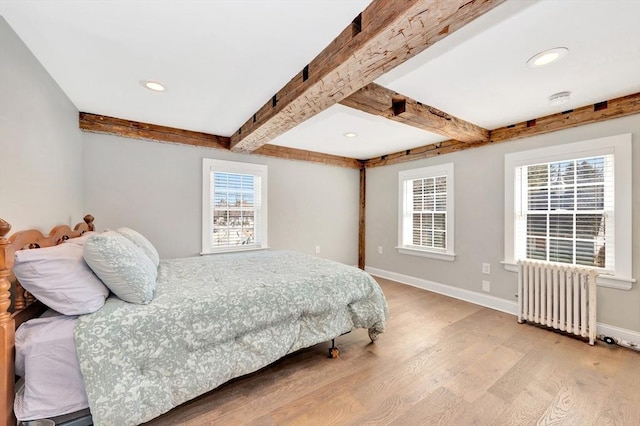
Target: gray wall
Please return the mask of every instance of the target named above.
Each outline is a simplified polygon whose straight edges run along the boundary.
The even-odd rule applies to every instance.
[[[78,111],[68,98],[15,33],[4,19],[0,17],[0,217],[9,222],[14,230],[36,227],[46,231],[58,224],[80,222],[82,217],[82,194],[83,190],[82,175],[82,135],[78,127]]]
[[[507,153],[625,133],[633,133],[633,178],[633,219],[633,277],[640,281],[640,210],[638,206],[640,199],[640,115],[627,117],[565,130],[515,141],[467,150],[440,157],[367,170],[366,266],[419,278],[484,294],[481,285],[482,280],[491,280],[491,296],[515,301],[517,275],[512,272],[505,271],[501,264],[504,254],[504,155]],[[450,262],[400,254],[396,251],[398,226],[398,171],[450,162],[454,162],[455,171],[455,261]],[[598,289],[598,322],[640,332],[640,283],[636,282],[630,291],[602,288]],[[481,273],[481,262],[491,263],[491,274],[487,276]],[[383,254],[378,254],[378,246],[383,246]]]
[[[359,172],[355,170],[317,164],[250,155],[235,154],[219,150],[128,139],[113,136],[85,133],[84,138],[84,190],[85,210],[94,215],[99,229],[128,226],[139,231],[154,243],[163,258],[190,256],[201,252],[202,157],[264,164],[268,164],[268,243],[272,249],[288,249],[314,254],[316,245],[321,247],[319,256],[353,265],[357,264],[358,210],[359,206]]]

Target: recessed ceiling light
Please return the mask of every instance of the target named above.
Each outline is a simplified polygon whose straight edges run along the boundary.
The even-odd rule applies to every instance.
[[[143,80],[139,82],[144,87],[150,90],[158,92],[161,92],[165,90],[165,87],[160,83],[155,81]]]
[[[347,132],[342,135],[345,137],[350,138],[354,138],[358,136],[357,133],[353,132]]]
[[[539,53],[530,58],[527,62],[527,65],[532,68],[537,68],[545,66],[557,61],[564,57],[568,53],[568,49],[563,47],[556,48],[550,49]]]
[[[561,92],[551,95],[549,98],[549,105],[552,106],[558,106],[566,103],[569,102],[570,96],[570,92],[566,91],[562,92]]]

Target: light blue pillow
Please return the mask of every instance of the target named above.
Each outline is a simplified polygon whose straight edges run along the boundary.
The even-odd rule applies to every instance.
[[[143,251],[131,241],[119,233],[113,232],[107,232],[89,237],[84,244],[83,255],[85,261],[94,272],[111,291],[122,300],[132,303],[147,304],[152,300],[155,294],[157,274],[157,267]]]
[[[148,256],[157,268],[160,260],[159,255],[156,249],[151,242],[138,232],[132,229],[126,227],[122,227],[117,229],[116,228],[116,232],[122,235],[131,241],[137,246],[142,249],[144,253]]]

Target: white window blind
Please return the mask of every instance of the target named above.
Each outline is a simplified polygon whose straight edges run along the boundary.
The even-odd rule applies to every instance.
[[[528,165],[516,168],[516,259],[531,259],[601,268],[611,271],[615,270],[614,155],[599,156]]]
[[[400,207],[399,212],[400,221],[399,226],[399,243],[398,248],[401,253],[414,254],[446,260],[454,260],[453,240],[453,163],[442,165],[399,172]]]
[[[211,172],[212,202],[211,210],[213,211],[211,248],[245,245],[250,246],[255,244],[256,228],[255,218],[261,208],[259,196],[260,178],[253,175],[232,173]]]
[[[266,166],[217,160],[204,159],[203,164],[203,253],[257,249],[266,247],[266,187],[267,171]]]
[[[416,179],[407,181],[407,190],[410,191],[407,195],[410,199],[409,203],[411,207],[411,235],[412,245],[429,248],[446,249],[446,207],[447,195],[446,191],[447,187],[446,176],[440,176],[420,179]]]

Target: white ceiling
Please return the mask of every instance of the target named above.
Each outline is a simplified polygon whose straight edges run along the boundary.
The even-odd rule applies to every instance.
[[[135,0],[48,0],[0,0],[0,14],[7,20],[80,111],[222,135],[229,136],[307,64],[369,4],[369,0]],[[640,0],[554,0],[542,1],[510,0],[378,79],[377,83],[490,130],[495,128],[640,91]],[[272,141],[279,145],[363,159],[440,141],[446,138],[344,107],[338,104]],[[528,69],[526,59],[543,50],[559,46],[570,48],[564,60],[541,69]],[[572,91],[570,103],[555,108],[548,106],[547,97],[559,91]],[[149,92],[138,83],[142,80],[158,80],[168,87],[164,93]],[[351,140],[342,135],[351,130],[359,135]]]

